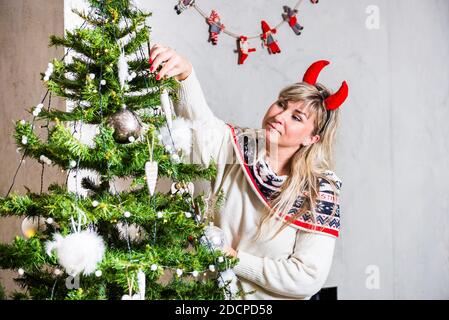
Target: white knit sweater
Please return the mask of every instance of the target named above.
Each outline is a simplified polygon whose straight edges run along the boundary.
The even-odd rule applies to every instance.
[[[336,237],[325,233],[315,232],[307,232],[305,228],[297,227],[287,227],[273,239],[269,239],[270,230],[277,230],[278,226],[275,221],[271,221],[264,229],[264,238],[253,241],[262,217],[267,208],[242,167],[236,152],[230,127],[224,122],[214,116],[207,104],[194,70],[188,78],[180,82],[179,103],[175,104],[175,111],[177,115],[194,121],[198,127],[193,131],[194,151],[194,161],[208,165],[212,158],[218,165],[217,177],[212,184],[213,193],[224,192],[225,203],[215,218],[215,224],[223,230],[229,243],[238,252],[239,264],[233,269],[238,278],[238,286],[246,292],[255,291],[254,293],[246,295],[245,299],[308,299],[321,289],[327,278],[332,262]]]

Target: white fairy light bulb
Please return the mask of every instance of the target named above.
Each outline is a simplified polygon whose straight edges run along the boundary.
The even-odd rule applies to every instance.
[[[160,218],[158,219],[163,218],[164,214],[163,212],[157,212],[157,218]]]
[[[63,272],[58,268],[57,267],[54,271],[54,274],[58,276],[59,275]]]
[[[25,272],[23,268],[19,268],[18,270],[18,274],[21,276],[23,276]]]
[[[181,269],[177,269],[176,272],[178,276],[181,276],[183,274],[183,270]]]
[[[223,263],[224,261],[224,259],[221,255],[219,258],[218,256],[218,261],[219,263]]]
[[[131,215],[132,214],[128,211],[124,212],[124,214],[125,218],[129,218]]]
[[[95,273],[96,278],[97,277],[101,277],[102,275],[102,271],[100,270],[96,270]]]
[[[77,163],[75,160],[71,160],[69,163],[69,167],[72,168],[76,167]]]
[[[49,224],[53,224],[54,221],[53,218],[50,217],[46,219],[46,223]]]
[[[185,212],[186,219],[187,218],[191,218],[192,216],[190,212]]]
[[[215,265],[211,265],[213,264],[209,265],[209,270],[212,272],[216,271],[215,270]]]
[[[89,73],[89,78],[92,80],[96,79],[95,78],[95,74],[91,73],[90,75]]]
[[[99,204],[99,202],[95,200],[93,201],[92,202],[92,207],[94,207],[94,208],[98,206]]]
[[[136,140],[135,137],[131,136],[128,138],[129,142],[133,143],[131,142],[134,142]]]
[[[100,83],[102,86],[106,85],[106,79],[105,81],[104,79],[100,81]]]
[[[156,264],[152,264],[150,268],[152,271],[156,271],[158,268],[158,266]]]
[[[20,122],[21,125],[25,125],[26,123],[26,121],[22,119]]]
[[[198,277],[199,272],[195,270],[195,271],[192,272],[192,276],[196,278],[197,277]]]

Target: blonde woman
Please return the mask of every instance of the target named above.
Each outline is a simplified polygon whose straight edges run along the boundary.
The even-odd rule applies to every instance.
[[[179,94],[180,100],[176,107],[177,115],[191,120],[197,124],[194,131],[195,151],[200,162],[207,165],[212,159],[217,165],[217,175],[212,185],[212,193],[224,192],[225,203],[213,222],[224,231],[229,244],[225,249],[226,253],[239,258],[239,264],[233,269],[237,276],[239,288],[249,293],[243,298],[250,299],[309,299],[322,288],[330,271],[336,239],[339,235],[340,221],[339,201],[341,181],[333,171],[332,149],[339,120],[339,107],[347,97],[348,89],[345,81],[333,96],[327,88],[316,82],[319,73],[329,63],[325,60],[314,63],[307,71],[302,82],[293,84],[281,91],[278,98],[268,109],[262,121],[262,129],[239,128],[216,118],[208,106],[191,63],[169,47],[157,44],[150,49],[150,72],[157,72],[156,79],[173,76],[180,84]]]

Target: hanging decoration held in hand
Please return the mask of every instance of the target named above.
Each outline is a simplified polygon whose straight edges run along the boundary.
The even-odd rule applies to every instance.
[[[242,65],[248,57],[249,53],[257,51],[255,48],[250,48],[249,40],[254,39],[260,39],[262,42],[262,47],[267,49],[269,55],[281,53],[280,45],[273,35],[277,33],[281,25],[287,23],[296,35],[301,35],[301,31],[305,28],[300,24],[297,16],[299,12],[298,9],[303,0],[299,0],[292,8],[286,5],[283,6],[282,21],[273,27],[265,20],[261,20],[262,33],[252,36],[244,35],[240,33],[231,32],[228,28],[225,29],[222,19],[217,10],[212,10],[208,16],[196,3],[196,0],[178,0],[177,4],[174,8],[178,15],[191,7],[200,13],[204,18],[209,27],[209,37],[208,41],[214,45],[218,45],[218,37],[221,32],[236,39],[238,58],[238,64]],[[313,4],[317,4],[319,0],[309,0]]]

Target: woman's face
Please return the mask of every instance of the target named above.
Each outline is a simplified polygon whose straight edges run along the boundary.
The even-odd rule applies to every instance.
[[[271,144],[275,144],[280,148],[286,148],[297,149],[302,145],[309,145],[319,141],[320,137],[319,135],[311,136],[314,128],[315,115],[304,107],[304,103],[302,101],[296,102],[283,100],[281,97],[280,99],[270,106],[265,115],[262,124],[262,128],[266,130],[267,141]]]

